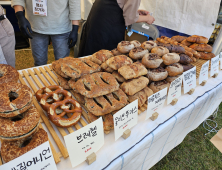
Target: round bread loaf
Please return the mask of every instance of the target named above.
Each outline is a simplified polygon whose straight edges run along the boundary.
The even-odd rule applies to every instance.
[[[122,53],[117,50],[119,49],[116,48],[110,51],[112,52],[114,56],[122,55]]]
[[[172,77],[168,76],[166,79],[166,81],[170,83],[174,81],[174,80],[178,78],[183,74],[179,74],[179,75]]]
[[[179,62],[180,60],[180,56],[178,54],[174,53],[170,53],[163,55],[162,60],[163,58],[163,63],[166,65],[168,65]]]
[[[155,53],[160,57],[161,57],[166,54],[170,52],[169,51],[167,48],[159,46],[155,47],[151,50],[151,53]]]
[[[24,154],[42,144],[47,141],[48,141],[48,136],[46,131],[40,128],[37,132],[33,134],[29,137],[21,140],[13,141],[3,141],[1,147],[1,155],[5,163],[6,163]]]
[[[0,85],[0,116],[3,117],[13,117],[18,115],[24,112],[30,108],[32,104],[32,97],[33,97],[31,89],[27,86],[20,83],[17,83],[12,82],[8,83],[4,83]]]
[[[181,64],[177,63],[172,63],[174,64],[169,65],[165,68],[168,72],[168,75],[172,77],[176,76],[183,73],[183,66]]]
[[[142,47],[135,47],[130,51],[129,56],[131,58],[137,60],[142,59],[144,55],[149,53],[148,50],[143,49]]]
[[[13,67],[9,65],[4,64],[0,64],[0,84],[5,83],[14,82],[18,82],[19,76],[19,75],[16,69]]]
[[[180,58],[180,59],[179,63],[182,64],[189,64],[193,62],[193,61],[188,55],[184,54],[179,54]]]
[[[64,58],[59,58],[61,59],[52,62],[52,69],[59,75],[65,78],[69,78],[69,76],[68,76],[64,73],[62,72],[61,67],[62,64],[64,60]]]
[[[155,47],[158,45],[153,41],[146,41],[142,43],[141,47],[144,49],[146,49],[150,51]]]
[[[0,117],[0,138],[3,140],[12,141],[17,140],[28,137],[29,136],[33,133],[34,133],[37,128],[40,119],[40,115],[37,110],[34,106],[31,106],[28,110],[21,114],[12,118],[6,118]]]
[[[145,67],[150,68],[158,68],[161,64],[163,61],[163,59],[156,54],[152,53],[148,53],[150,54],[145,54],[143,58],[142,59],[142,63]]]
[[[125,54],[130,52],[130,50],[134,48],[134,44],[133,44],[128,41],[122,41],[118,44],[117,48],[119,52]]]
[[[154,93],[155,93],[167,87],[167,89],[169,89],[170,83],[169,83],[165,80],[161,80],[163,81],[152,82],[149,87],[153,92]]]
[[[148,69],[148,71],[147,76],[149,80],[153,81],[157,81],[164,80],[168,75],[168,73],[164,68],[160,67],[159,68],[153,69]]]
[[[129,42],[135,46],[133,47],[140,47],[141,45],[141,43],[139,41],[135,40]]]

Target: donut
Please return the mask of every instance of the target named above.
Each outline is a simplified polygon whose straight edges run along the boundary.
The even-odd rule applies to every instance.
[[[15,68],[9,65],[5,64],[0,64],[0,84],[5,83],[14,82],[18,82],[19,76],[19,74]]]
[[[18,115],[24,112],[30,108],[32,104],[32,97],[33,97],[31,89],[27,86],[20,83],[17,83],[12,82],[8,83],[4,83],[0,85],[0,116],[3,117],[13,117]]]
[[[156,54],[152,53],[151,53],[144,55],[144,57],[142,59],[142,63],[145,67],[150,68],[158,68],[160,66],[163,61],[163,59]]]
[[[158,45],[153,41],[146,41],[142,43],[141,47],[144,49],[146,49],[150,51],[155,47]]]
[[[69,127],[75,124],[79,121],[81,117],[82,109],[80,105],[75,99],[69,98],[67,99],[65,99],[65,100],[53,103],[49,108],[47,113],[49,118],[52,122],[53,123],[57,126],[62,127]],[[71,117],[67,118],[63,117],[68,113],[73,113]],[[57,111],[59,111],[62,110],[62,113],[60,114],[59,115]],[[70,104],[75,108],[70,108],[72,107],[68,104]]]
[[[133,47],[140,47],[141,45],[141,43],[139,41],[135,40],[129,42],[135,46]]]
[[[8,118],[0,117],[0,139],[10,141],[16,140],[28,137],[29,136],[36,131],[37,128],[39,123],[40,117],[40,115],[37,110],[34,106],[31,106],[28,110],[19,115],[12,118]]]
[[[149,53],[148,50],[144,49],[141,47],[135,47],[131,50],[130,51],[129,55],[130,57],[131,58],[136,60],[141,59],[142,59],[144,55]]]
[[[149,80],[153,81],[157,81],[164,80],[166,77],[167,79],[168,73],[164,68],[160,67],[158,68],[152,69],[148,69],[148,71],[147,76]]]
[[[182,65],[178,63],[174,63],[170,65],[169,65],[165,68],[168,72],[168,75],[172,77],[174,77],[178,75],[183,73],[184,70]]]
[[[119,52],[125,54],[130,52],[130,50],[134,48],[134,44],[133,44],[128,41],[122,41],[118,44],[117,48]]]
[[[3,141],[1,147],[1,155],[5,163],[6,163],[24,154],[42,144],[47,141],[48,141],[48,136],[46,131],[40,128],[39,129],[38,131],[27,138],[25,138],[20,140],[14,141]]]
[[[180,60],[180,56],[178,54],[174,53],[169,53],[167,54],[166,54],[162,56],[163,62],[165,65],[168,65],[179,62]]]

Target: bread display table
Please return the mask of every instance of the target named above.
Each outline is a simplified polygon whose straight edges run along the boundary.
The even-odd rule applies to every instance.
[[[115,142],[113,130],[109,134],[105,135],[105,145],[96,153],[97,161],[89,165],[85,162],[74,168],[72,168],[65,145],[63,137],[64,136],[87,125],[87,121],[82,117],[79,123],[72,128],[56,128],[55,125],[49,122],[47,117],[42,115],[45,114],[40,110],[42,119],[43,120],[41,124],[48,133],[55,161],[56,161],[58,170],[67,169],[149,169],[165,156],[168,152],[181,143],[187,134],[199,126],[206,118],[210,116],[220,103],[222,100],[222,71],[220,71],[217,78],[209,78],[205,86],[197,86],[194,93],[192,95],[184,94],[179,98],[177,103],[173,106],[172,105],[164,106],[164,108],[158,112],[159,116],[155,121],[149,120],[145,121],[146,113],[144,112],[140,114],[138,124],[131,129],[131,135],[125,140],[121,138]],[[56,76],[51,70],[48,64],[47,66],[36,67],[19,71],[20,75],[20,82],[28,85],[34,92],[41,87],[56,84]],[[34,103],[38,110],[41,108],[35,99]]]

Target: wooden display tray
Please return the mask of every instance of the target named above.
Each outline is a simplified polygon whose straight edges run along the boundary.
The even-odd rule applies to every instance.
[[[208,60],[199,59],[197,59],[197,61],[193,63],[190,63],[194,66],[196,66],[196,78],[199,78],[200,72],[203,64],[207,62]],[[209,66],[209,70],[210,72],[211,64],[211,60],[209,60],[210,61]]]
[[[58,85],[57,77],[55,73],[54,73],[51,68],[51,64],[46,66],[38,67],[32,69],[32,68],[26,70],[20,71],[19,80],[20,83],[27,85],[32,89],[34,94],[41,88],[45,87],[52,85]],[[59,152],[56,152],[55,148],[51,142],[49,139],[49,141],[53,156],[56,164],[60,162],[61,157],[65,158],[65,159],[69,157],[68,151],[61,141],[51,123],[43,110],[39,104],[37,100],[33,94],[33,103],[36,108],[40,114],[41,116],[39,127],[43,128],[42,124],[40,123],[44,123],[51,135],[53,139],[59,150]],[[75,125],[71,127],[67,128],[63,128],[55,126],[59,132],[63,137],[85,126],[90,123],[86,112],[83,108],[83,113],[81,118],[79,122]],[[147,104],[144,104],[138,111],[138,115],[147,109]],[[0,157],[0,165],[2,165],[3,164],[1,156]],[[108,134],[110,132],[108,131],[104,133]],[[69,91],[73,94],[73,90]],[[68,133],[64,130],[67,129]],[[85,108],[87,107],[83,106],[81,107]]]

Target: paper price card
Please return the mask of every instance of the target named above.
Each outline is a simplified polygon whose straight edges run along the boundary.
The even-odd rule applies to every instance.
[[[210,75],[211,77],[215,75],[215,74],[219,72],[219,55],[217,55],[217,56],[211,59],[211,70]]]
[[[33,8],[33,15],[47,16],[47,0],[32,0]]]
[[[170,87],[169,88],[167,101],[167,105],[171,103],[172,101],[173,100],[181,96],[182,79],[182,76],[179,77],[172,82],[171,83]]]
[[[196,66],[191,69],[183,73],[183,78],[184,94],[185,94],[191,90],[191,89],[196,87]]]
[[[131,128],[137,124],[138,120],[138,100],[136,100],[126,106],[122,109],[113,115],[114,126],[115,140],[115,141],[120,137],[122,136],[124,131]]]
[[[72,166],[73,167],[74,167],[85,161],[88,156],[94,152],[97,152],[104,144],[104,134],[102,117],[100,117],[100,118],[84,127],[64,137],[64,138],[67,148]]]
[[[200,84],[204,81],[208,79],[208,75],[209,65],[209,61],[208,61],[202,65],[201,70],[199,76],[199,84]]]
[[[55,164],[51,149],[48,141],[30,151],[19,157],[11,161],[0,166],[0,169],[5,170],[19,170],[23,169],[28,170],[57,170],[56,164]]]
[[[164,104],[167,97],[167,88],[164,89],[156,93],[149,97],[148,98],[148,106],[146,118],[145,120],[146,120],[152,116],[152,114],[156,112],[163,107]]]

